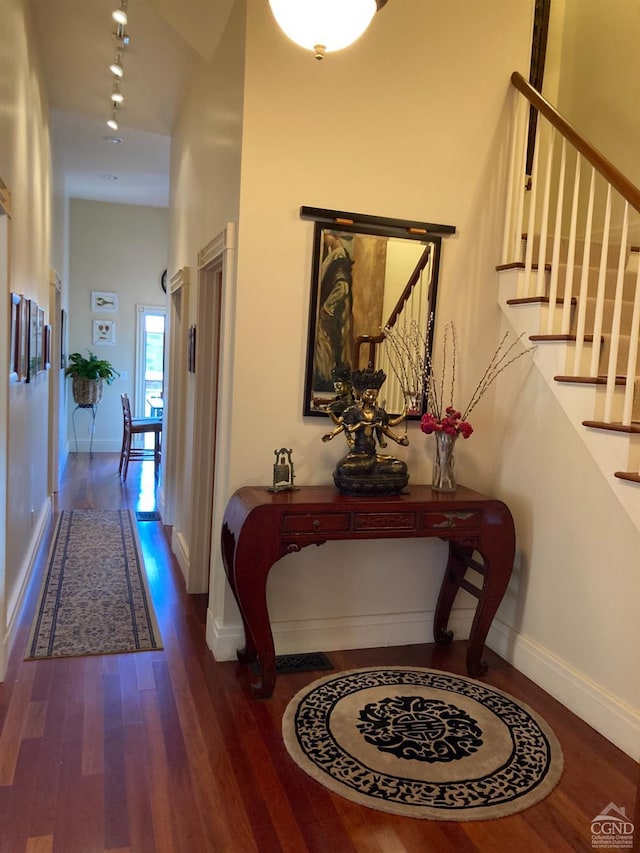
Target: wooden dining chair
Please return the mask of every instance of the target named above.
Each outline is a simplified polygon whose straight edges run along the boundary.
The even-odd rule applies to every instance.
[[[161,458],[161,442],[162,418],[132,418],[129,397],[124,392],[121,396],[123,415],[123,437],[119,468],[119,473],[126,482],[129,460],[135,460],[154,459],[156,470]],[[154,448],[132,447],[132,440],[134,436],[153,432],[154,438]]]

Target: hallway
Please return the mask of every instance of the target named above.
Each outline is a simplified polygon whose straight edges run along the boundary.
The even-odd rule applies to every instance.
[[[157,652],[24,662],[21,658],[27,639],[41,572],[31,588],[6,682],[0,685],[0,853],[98,853],[103,850],[124,853],[206,853],[288,852],[293,853],[402,853],[439,853],[591,850],[591,820],[611,801],[633,813],[638,765],[491,652],[487,682],[520,698],[545,717],[559,738],[565,757],[565,772],[557,789],[542,803],[513,817],[487,822],[424,822],[368,810],[331,794],[297,769],[283,749],[280,731],[282,713],[291,696],[321,673],[279,676],[272,700],[255,702],[247,691],[247,673],[236,662],[215,663],[205,644],[206,596],[187,596],[160,522],[139,522],[139,532],[165,649]],[[154,509],[153,462],[133,463],[124,486],[117,476],[118,454],[70,456],[55,509],[128,507],[145,511]],[[445,649],[427,645],[330,653],[335,670],[378,664],[411,664],[464,672],[464,642]],[[41,571],[49,544],[38,564]]]

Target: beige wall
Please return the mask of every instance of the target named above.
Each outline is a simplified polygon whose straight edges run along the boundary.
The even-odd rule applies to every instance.
[[[245,24],[244,0],[234,6],[215,56],[194,79],[172,137],[171,162],[170,245],[169,275],[186,266],[192,270],[189,299],[190,316],[183,320],[185,327],[197,322],[198,253],[231,222],[238,222],[242,129]],[[175,535],[188,550],[191,524],[191,490],[193,455],[192,445],[195,378],[192,372],[182,376],[183,389],[169,389],[171,399],[185,398],[184,421],[180,428],[185,443],[180,456],[186,463],[177,474],[175,502]],[[198,335],[208,334],[203,323],[198,326]]]
[[[122,412],[119,394],[125,392],[134,400],[135,360],[136,305],[166,307],[166,298],[160,286],[160,277],[167,264],[167,209],[72,199],[70,205],[69,292],[70,296],[68,352],[92,350],[100,358],[108,359],[122,375],[110,386],[105,386],[103,399],[97,410],[93,447],[94,451],[120,451],[122,438]],[[113,346],[92,344],[92,322],[95,318],[114,320],[116,324],[116,342]],[[118,293],[119,306],[116,314],[91,312],[91,294],[93,290]],[[76,429],[80,452],[89,450],[90,436],[88,430],[90,419],[88,412],[79,411],[76,415]],[[75,405],[68,388],[68,424],[67,435],[70,452],[76,451],[71,419]]]
[[[45,308],[48,323],[51,216],[51,175],[47,107],[42,95],[42,81],[26,4],[23,0],[0,0],[0,55],[2,59],[2,84],[0,88],[0,175],[12,192],[12,216],[9,226],[9,245],[10,265],[7,285],[9,290],[20,293]],[[0,560],[0,678],[4,676],[5,653],[13,630],[20,600],[50,509],[47,491],[48,372],[43,372],[31,383],[13,383],[8,390],[8,407],[4,410],[3,441],[0,451],[6,464],[6,516],[5,520],[6,542]],[[6,305],[9,296],[6,292],[1,295]]]
[[[561,34],[562,41],[560,85],[558,95],[558,107],[595,146],[638,186],[640,186],[640,165],[637,154],[640,137],[640,117],[637,107],[638,96],[637,47],[640,36],[640,16],[637,3],[632,0],[609,0],[604,15],[602,5],[595,0],[564,0],[565,12]]]
[[[640,16],[637,3],[632,0],[609,0],[604,15],[602,4],[591,0],[553,0],[549,34],[549,49],[545,74],[545,95],[585,138],[636,186],[640,188],[640,164],[637,151],[640,141],[640,114],[637,108],[638,95],[637,46],[640,35]],[[630,238],[634,243],[640,240],[640,212],[630,210]]]

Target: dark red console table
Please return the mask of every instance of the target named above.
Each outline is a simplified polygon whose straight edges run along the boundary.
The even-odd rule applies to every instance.
[[[435,492],[430,486],[409,486],[406,494],[365,498],[342,495],[332,486],[307,486],[294,491],[270,492],[266,487],[252,486],[241,488],[231,497],[225,512],[222,530],[222,553],[226,574],[241,612],[245,634],[245,646],[236,653],[242,663],[258,663],[261,679],[253,688],[257,696],[271,697],[276,680],[275,653],[266,600],[266,582],[271,567],[282,557],[312,544],[320,545],[329,540],[344,540],[436,537],[449,542],[449,554],[436,608],[434,629],[435,641],[444,644],[451,642],[453,633],[446,628],[457,591],[462,587],[478,599],[467,650],[466,662],[469,674],[476,678],[488,668],[481,658],[486,636],[510,579],[515,551],[515,536],[512,515],[504,503],[463,487],[452,493]],[[464,577],[470,567],[481,574],[482,586],[478,588]]]

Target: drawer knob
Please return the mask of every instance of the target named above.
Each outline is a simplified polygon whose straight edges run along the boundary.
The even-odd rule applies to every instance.
[[[316,518],[313,522],[313,526],[314,530],[319,530],[320,528],[320,521],[317,519]]]

